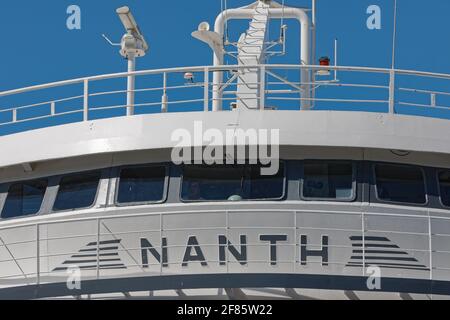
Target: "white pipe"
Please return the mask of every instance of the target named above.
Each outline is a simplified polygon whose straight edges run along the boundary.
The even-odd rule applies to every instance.
[[[128,75],[127,80],[127,116],[134,115],[135,93],[135,75]],[[128,58],[128,73],[131,73],[135,71],[136,63],[136,59],[134,55],[130,54]]]
[[[316,44],[317,40],[316,35],[317,32],[316,25],[317,5],[316,0],[312,0],[312,43],[311,58],[311,62],[312,64],[316,64],[317,55],[316,52]],[[313,99],[311,107],[315,107],[316,87],[317,86],[313,85],[312,92],[312,99]],[[312,72],[312,80],[313,84],[315,84],[316,80],[316,71]]]
[[[310,58],[311,54],[310,49],[310,35],[311,27],[310,20],[307,14],[303,9],[297,8],[269,8],[269,14],[271,19],[283,18],[292,19],[296,19],[300,22],[301,26],[300,42],[301,48],[300,60],[302,65],[310,65]],[[239,8],[235,9],[228,9],[219,14],[215,22],[215,26],[214,30],[223,38],[225,25],[229,20],[236,19],[251,19],[254,13],[254,9],[246,8]],[[214,72],[213,83],[213,111],[218,111],[222,110],[220,87],[220,83],[223,83],[223,72]],[[311,94],[310,75],[310,70],[301,70],[301,82],[308,83],[308,85],[303,86],[304,93],[302,97],[309,99]],[[214,66],[219,66],[224,64],[224,55],[219,53],[220,54],[214,54]],[[302,109],[310,109],[311,102],[308,100],[302,102]]]
[[[334,45],[334,66],[337,67],[338,63],[338,42],[337,38],[335,38]],[[335,69],[334,74],[334,80],[336,81],[338,80],[337,73],[337,69]]]
[[[316,29],[316,21],[317,7],[316,0],[312,0],[312,54],[311,63],[314,64],[316,63]]]

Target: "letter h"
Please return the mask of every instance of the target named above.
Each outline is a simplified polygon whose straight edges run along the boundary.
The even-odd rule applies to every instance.
[[[322,236],[322,249],[320,250],[308,250],[307,247],[308,242],[307,237],[306,235],[301,235],[301,265],[307,265],[307,258],[310,257],[321,257],[322,259],[322,266],[328,266],[328,262],[329,254],[328,249],[329,241],[329,237],[325,235]]]

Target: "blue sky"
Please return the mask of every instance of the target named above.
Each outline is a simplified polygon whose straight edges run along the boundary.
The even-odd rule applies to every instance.
[[[126,4],[131,7],[143,31],[151,44],[151,50],[148,56],[139,60],[139,69],[146,69],[177,66],[203,65],[212,62],[209,48],[189,37],[200,21],[207,20],[212,24],[221,7],[220,0],[166,1],[142,0],[57,0],[15,0],[2,3],[3,48],[0,52],[0,67],[3,75],[0,79],[0,90],[71,78],[126,70],[125,65],[114,49],[100,37],[103,32],[118,41],[123,33],[122,27],[115,14],[115,8]],[[367,65],[381,67],[390,67],[393,0],[318,0],[318,55],[332,55],[333,39],[339,37],[341,61],[342,65]],[[398,0],[399,5],[397,67],[450,73],[450,40],[448,36],[450,29],[450,0]],[[378,4],[382,10],[382,28],[379,32],[366,29],[366,8],[372,4]],[[71,4],[78,4],[82,11],[82,30],[69,31],[66,27],[66,9]],[[286,0],[286,4],[309,5],[309,0]],[[228,7],[244,5],[250,1],[228,0]],[[296,30],[289,30],[290,38],[294,38]]]
[[[170,67],[204,65],[213,63],[211,53],[208,47],[189,36],[200,22],[206,20],[212,24],[221,7],[221,0],[164,1],[146,0],[45,0],[35,1],[16,0],[2,2],[2,49],[0,53],[0,91],[49,82],[93,75],[126,71],[126,63],[119,55],[116,48],[110,47],[100,35],[104,33],[117,42],[123,33],[123,28],[114,12],[117,7],[128,5],[132,10],[151,47],[149,54],[138,61],[138,70]],[[333,55],[333,39],[338,37],[340,45],[340,65],[390,67],[391,57],[393,18],[393,0],[318,0],[318,55]],[[450,73],[450,39],[448,35],[450,30],[450,0],[398,0],[397,68]],[[297,24],[289,23],[289,41],[288,46],[289,54],[282,60],[274,59],[269,62],[298,63]],[[81,8],[82,30],[68,30],[66,26],[66,8],[73,3]],[[370,30],[366,27],[367,7],[374,4],[382,8],[382,30]],[[310,0],[286,0],[286,5],[309,6]],[[230,25],[230,35],[237,36],[245,25]],[[228,0],[228,7],[242,6],[250,2],[241,0]],[[16,102],[9,99],[0,103],[0,108],[6,108]],[[280,27],[275,21],[271,26],[272,33],[276,34]],[[438,84],[436,88],[449,87],[448,83]]]

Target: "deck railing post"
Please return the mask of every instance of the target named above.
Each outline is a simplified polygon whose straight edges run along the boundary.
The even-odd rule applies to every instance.
[[[429,249],[429,261],[430,267],[429,265],[430,273],[430,279],[432,282],[433,278],[433,256],[432,237],[432,224],[430,212],[428,212],[428,235],[429,241],[428,245]]]
[[[17,109],[13,109],[12,112],[12,121],[14,124],[17,120]]]
[[[230,271],[229,266],[229,253],[230,245],[229,247],[230,242],[229,237],[230,237],[230,233],[229,216],[229,210],[225,211],[226,219],[226,248],[225,246],[226,252],[226,256],[225,254],[226,260],[226,271],[228,275]]]
[[[436,93],[431,93],[431,105],[432,107],[436,107],[437,103],[436,105]]]
[[[297,221],[297,211],[293,211],[294,217],[294,241],[294,256],[293,273],[295,273],[297,269],[297,264],[300,259],[298,258],[300,251],[298,238],[299,240]]]
[[[96,277],[98,281],[100,277],[100,242],[101,236],[100,238],[101,224],[101,220],[99,219],[97,219],[97,256],[96,273]]]
[[[160,213],[160,218],[159,216],[160,224],[160,247],[161,251],[160,268],[160,276],[164,275],[163,274],[163,257],[162,259],[163,252],[165,249],[163,245],[164,241],[163,240],[164,235],[163,224],[163,215],[164,214]]]
[[[204,111],[207,112],[209,111],[209,68],[205,68],[204,75]]]
[[[36,283],[39,287],[40,283],[40,228],[39,224],[36,224]]]
[[[389,112],[390,114],[394,114],[395,112],[395,70],[393,69],[390,70],[389,85]]]
[[[84,81],[84,85],[83,104],[83,121],[88,121],[89,119],[89,81],[90,80],[86,79]]]
[[[366,240],[365,242],[366,231],[365,216],[364,211],[361,216],[361,220],[362,226],[361,224],[362,230],[362,262],[363,268],[362,272],[363,276],[366,276]]]
[[[168,104],[167,87],[167,74],[165,71],[163,74],[163,91],[161,112],[165,114],[168,110]]]

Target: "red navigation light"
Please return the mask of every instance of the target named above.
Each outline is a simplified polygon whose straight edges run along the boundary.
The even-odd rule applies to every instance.
[[[319,60],[320,67],[321,66],[330,66],[330,58],[328,57],[321,57]]]
[[[330,65],[330,58],[325,56],[319,59],[319,65],[322,67],[329,67]],[[326,76],[330,75],[330,70],[325,68],[324,68],[317,70],[316,73],[319,76]]]

